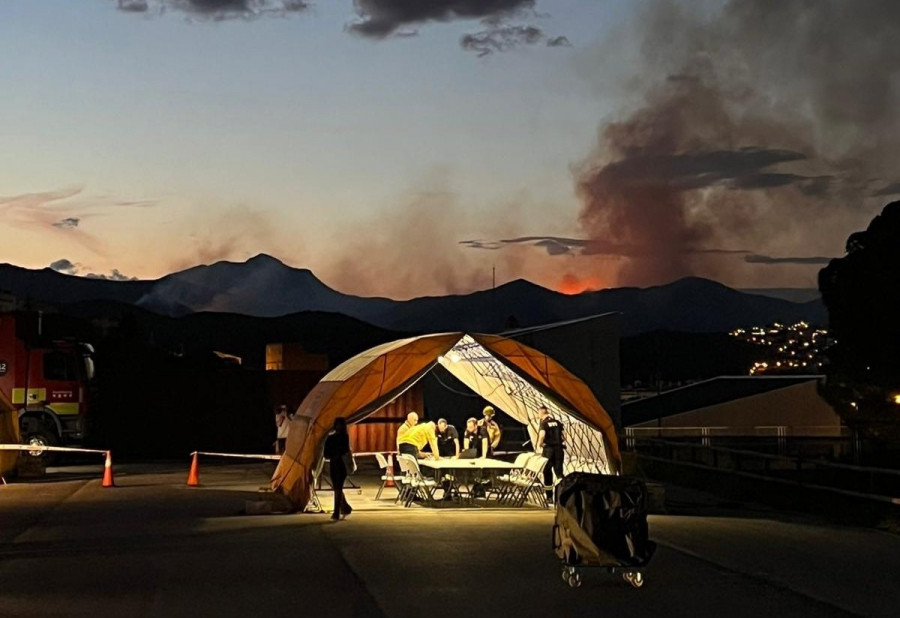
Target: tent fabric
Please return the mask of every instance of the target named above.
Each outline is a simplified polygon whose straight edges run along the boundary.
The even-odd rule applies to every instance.
[[[18,413],[4,392],[0,391],[0,444],[18,444],[20,440],[18,421]],[[6,476],[14,470],[19,455],[19,451],[0,451],[0,476]]]
[[[502,337],[478,335],[464,335],[448,354],[438,359],[442,366],[473,391],[507,414],[527,427],[532,444],[537,442],[540,421],[539,408],[546,405],[553,417],[562,423],[567,441],[564,474],[577,471],[610,474],[616,471],[619,458],[617,438],[612,421],[587,386],[549,357],[517,342],[512,342],[516,347],[507,347],[509,357],[488,349],[504,342]],[[529,362],[517,363],[516,358],[527,358]],[[570,400],[580,402],[576,407]]]
[[[584,383],[547,356],[520,343],[497,336],[443,333],[400,340],[372,348],[346,361],[327,374],[302,402],[295,416],[284,453],[272,478],[272,488],[288,497],[295,505],[304,506],[309,498],[310,473],[314,466],[322,443],[336,418],[342,416],[350,423],[358,422],[398,397],[439,363],[459,378],[471,389],[514,418],[528,426],[533,440],[537,432],[537,407],[547,405],[568,429],[578,429],[581,436],[576,445],[580,457],[569,455],[569,460],[592,460],[590,471],[614,473],[620,468],[617,440],[612,420]]]
[[[273,488],[280,491],[295,504],[305,506],[309,496],[309,478],[320,444],[337,418],[343,416],[351,423],[361,420],[401,394],[436,363],[437,358],[448,351],[462,337],[459,332],[406,339],[377,346],[346,361],[327,374],[303,401],[295,414],[299,422],[308,423],[308,429],[304,431],[291,427],[284,453],[273,476]]]

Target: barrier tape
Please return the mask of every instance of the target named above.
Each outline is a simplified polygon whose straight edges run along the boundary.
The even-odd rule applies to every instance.
[[[237,454],[229,453],[209,452],[195,451],[190,454],[191,456],[198,455],[224,457],[250,459],[280,460],[281,456],[272,454]]]
[[[44,451],[67,452],[78,452],[102,454],[107,454],[108,450],[87,449],[71,447],[46,446],[42,446],[15,444],[0,444],[0,450],[15,451],[26,451],[40,453]]]

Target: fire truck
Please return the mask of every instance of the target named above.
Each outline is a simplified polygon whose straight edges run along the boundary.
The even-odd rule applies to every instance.
[[[94,375],[93,348],[90,344],[67,339],[50,339],[43,334],[43,315],[39,312],[0,313],[0,387],[18,411],[20,431],[23,443],[39,446],[66,446],[80,444],[85,437],[86,419],[90,402],[90,388]]]

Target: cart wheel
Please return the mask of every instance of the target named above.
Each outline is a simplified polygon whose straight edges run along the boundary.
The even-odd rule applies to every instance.
[[[638,572],[627,572],[623,574],[623,578],[635,588],[639,588],[643,586],[644,582],[643,578],[642,573]]]
[[[580,573],[575,572],[568,576],[567,582],[570,588],[576,588],[580,587],[582,583],[582,579]]]
[[[568,567],[563,567],[562,570],[562,580],[567,583],[570,574],[569,573]]]

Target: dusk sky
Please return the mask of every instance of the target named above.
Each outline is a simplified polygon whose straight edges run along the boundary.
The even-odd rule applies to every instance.
[[[194,265],[270,254],[292,266],[310,268],[328,285],[345,292],[401,298],[487,289],[495,265],[498,283],[522,277],[556,290],[660,284],[689,274],[710,277],[736,287],[813,287],[825,259],[843,254],[844,241],[900,193],[897,144],[900,126],[900,3],[843,1],[415,0],[1,0],[0,10],[0,262],[72,273],[154,278]]]

